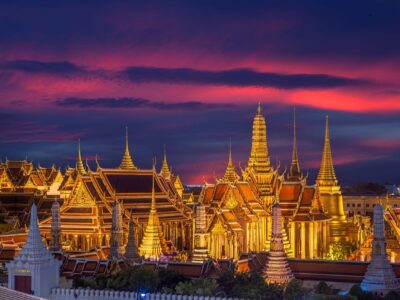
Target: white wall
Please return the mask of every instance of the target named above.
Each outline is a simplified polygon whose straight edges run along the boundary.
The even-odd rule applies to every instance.
[[[211,297],[195,296],[174,295],[170,294],[148,294],[143,298],[138,297],[137,293],[131,292],[107,291],[101,290],[69,289],[57,288],[53,288],[51,294],[50,299],[53,300],[139,300],[143,299],[148,300],[236,300],[232,298]]]

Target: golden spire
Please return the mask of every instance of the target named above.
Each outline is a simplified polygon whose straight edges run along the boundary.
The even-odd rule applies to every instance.
[[[317,184],[321,186],[335,186],[338,184],[333,165],[332,158],[330,142],[329,129],[328,116],[326,116],[325,137],[324,145],[321,164],[319,172],[317,179]]]
[[[137,168],[133,162],[131,157],[129,149],[128,136],[128,128],[126,125],[125,147],[125,151],[121,162],[119,168],[122,169],[133,169],[133,170],[137,169]]]
[[[229,157],[227,167],[225,171],[225,173],[222,179],[225,182],[234,182],[239,179],[239,177],[235,170],[232,159],[232,148],[231,143],[230,141],[229,153]]]
[[[269,172],[271,168],[270,165],[269,151],[268,149],[266,131],[266,122],[264,117],[262,114],[261,104],[259,102],[256,116],[255,116],[253,121],[252,144],[251,151],[248,163],[248,166],[253,169],[257,173],[259,172],[264,173]]]
[[[293,146],[292,159],[288,176],[288,180],[296,181],[297,180],[301,180],[302,176],[298,159],[297,146],[296,127],[296,112],[294,107],[293,136]]]
[[[171,172],[168,165],[167,160],[166,147],[164,144],[164,157],[162,166],[161,171],[161,175],[164,177],[169,179],[171,176]]]
[[[84,167],[81,155],[81,150],[80,139],[78,139],[78,155],[76,163],[76,167],[75,168],[79,174],[84,175],[86,174],[86,171]]]
[[[160,222],[157,211],[156,207],[155,192],[155,182],[154,178],[155,174],[155,165],[153,161],[152,180],[152,192],[151,207],[150,211],[147,225],[145,231],[141,244],[139,248],[139,254],[146,258],[153,258],[158,259],[165,253],[167,253],[167,247],[160,224]]]

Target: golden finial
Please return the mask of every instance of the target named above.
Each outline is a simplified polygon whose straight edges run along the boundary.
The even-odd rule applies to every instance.
[[[225,173],[222,179],[223,181],[228,182],[234,182],[239,179],[239,177],[236,172],[233,164],[232,157],[232,144],[230,139],[229,154],[229,155],[227,167],[225,171]]]
[[[258,105],[258,114],[261,114],[262,112],[261,104],[259,100]]]
[[[86,171],[83,164],[81,153],[81,148],[80,139],[78,139],[78,156],[76,164],[76,170],[77,170],[79,174],[84,175],[86,174]]]
[[[125,141],[125,149],[123,157],[119,167],[121,169],[133,169],[133,170],[137,169],[137,168],[133,162],[132,158],[131,157],[129,149],[128,132],[128,126],[126,126]]]
[[[98,156],[96,153],[95,157],[96,169],[96,171],[98,171],[102,168],[101,167],[98,160]]]
[[[161,175],[166,178],[169,179],[171,175],[171,171],[169,167],[167,161],[166,146],[164,143],[164,156],[162,165],[161,170]]]

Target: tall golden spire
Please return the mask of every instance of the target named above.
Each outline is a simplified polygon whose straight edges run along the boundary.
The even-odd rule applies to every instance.
[[[299,163],[298,157],[297,146],[296,125],[296,112],[294,107],[293,136],[293,146],[292,159],[288,176],[288,180],[297,181],[297,180],[301,180],[302,176]]]
[[[232,146],[230,141],[229,153],[229,157],[227,167],[225,171],[225,173],[222,179],[225,182],[234,182],[239,179],[239,177],[235,170],[232,159]]]
[[[154,178],[155,174],[155,165],[153,162],[152,179],[152,192],[151,207],[149,215],[148,221],[139,251],[139,254],[144,257],[147,258],[159,259],[162,255],[168,251],[167,247],[161,227],[156,207],[155,192],[155,182]]]
[[[130,169],[134,170],[137,169],[137,168],[133,162],[132,158],[131,157],[129,149],[128,134],[128,128],[126,125],[125,147],[125,151],[121,162],[119,168],[122,169]]]
[[[78,139],[78,155],[76,163],[76,167],[75,168],[79,174],[84,175],[86,174],[86,171],[84,167],[81,155],[81,150],[80,139]]]
[[[324,145],[321,164],[319,172],[317,179],[317,184],[320,186],[336,186],[338,183],[335,173],[333,165],[332,158],[330,142],[329,127],[328,116],[326,116],[325,137]]]
[[[171,174],[167,161],[166,147],[164,144],[164,157],[161,170],[161,175],[164,177],[169,179],[171,176]]]
[[[259,102],[256,116],[254,118],[253,125],[252,140],[252,144],[251,151],[248,163],[249,167],[254,169],[254,171],[259,172],[269,172],[271,168],[270,163],[269,152],[267,143],[266,130],[266,122],[264,117],[262,114],[261,104]]]

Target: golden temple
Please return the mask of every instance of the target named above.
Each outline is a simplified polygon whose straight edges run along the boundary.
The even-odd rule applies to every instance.
[[[22,245],[27,232],[25,228],[30,207],[33,202],[38,206],[39,226],[42,236],[53,249],[85,254],[96,250],[101,257],[118,260],[125,259],[133,262],[140,258],[158,260],[164,257],[177,260],[191,259],[195,262],[202,262],[210,257],[215,259],[228,258],[238,260],[243,253],[268,251],[271,247],[272,225],[272,206],[279,202],[279,235],[287,257],[306,258],[326,258],[331,244],[346,239],[361,246],[368,236],[361,231],[368,231],[365,225],[348,220],[344,213],[342,193],[334,171],[330,142],[328,118],[326,118],[324,144],[320,169],[315,184],[309,184],[300,167],[297,145],[296,118],[294,113],[292,157],[288,173],[271,165],[267,135],[267,123],[259,103],[253,122],[251,148],[247,166],[237,173],[230,144],[226,169],[223,176],[211,183],[205,182],[199,194],[185,193],[185,188],[179,176],[175,175],[168,164],[165,147],[160,171],[141,169],[134,163],[129,147],[127,127],[125,132],[124,149],[120,165],[114,168],[103,168],[96,159],[96,169],[92,170],[82,162],[81,144],[79,140],[75,168],[68,167],[64,174],[53,166],[49,168],[36,167],[29,161],[8,161],[0,164],[0,215],[4,224],[0,238],[0,246],[9,243]]]

